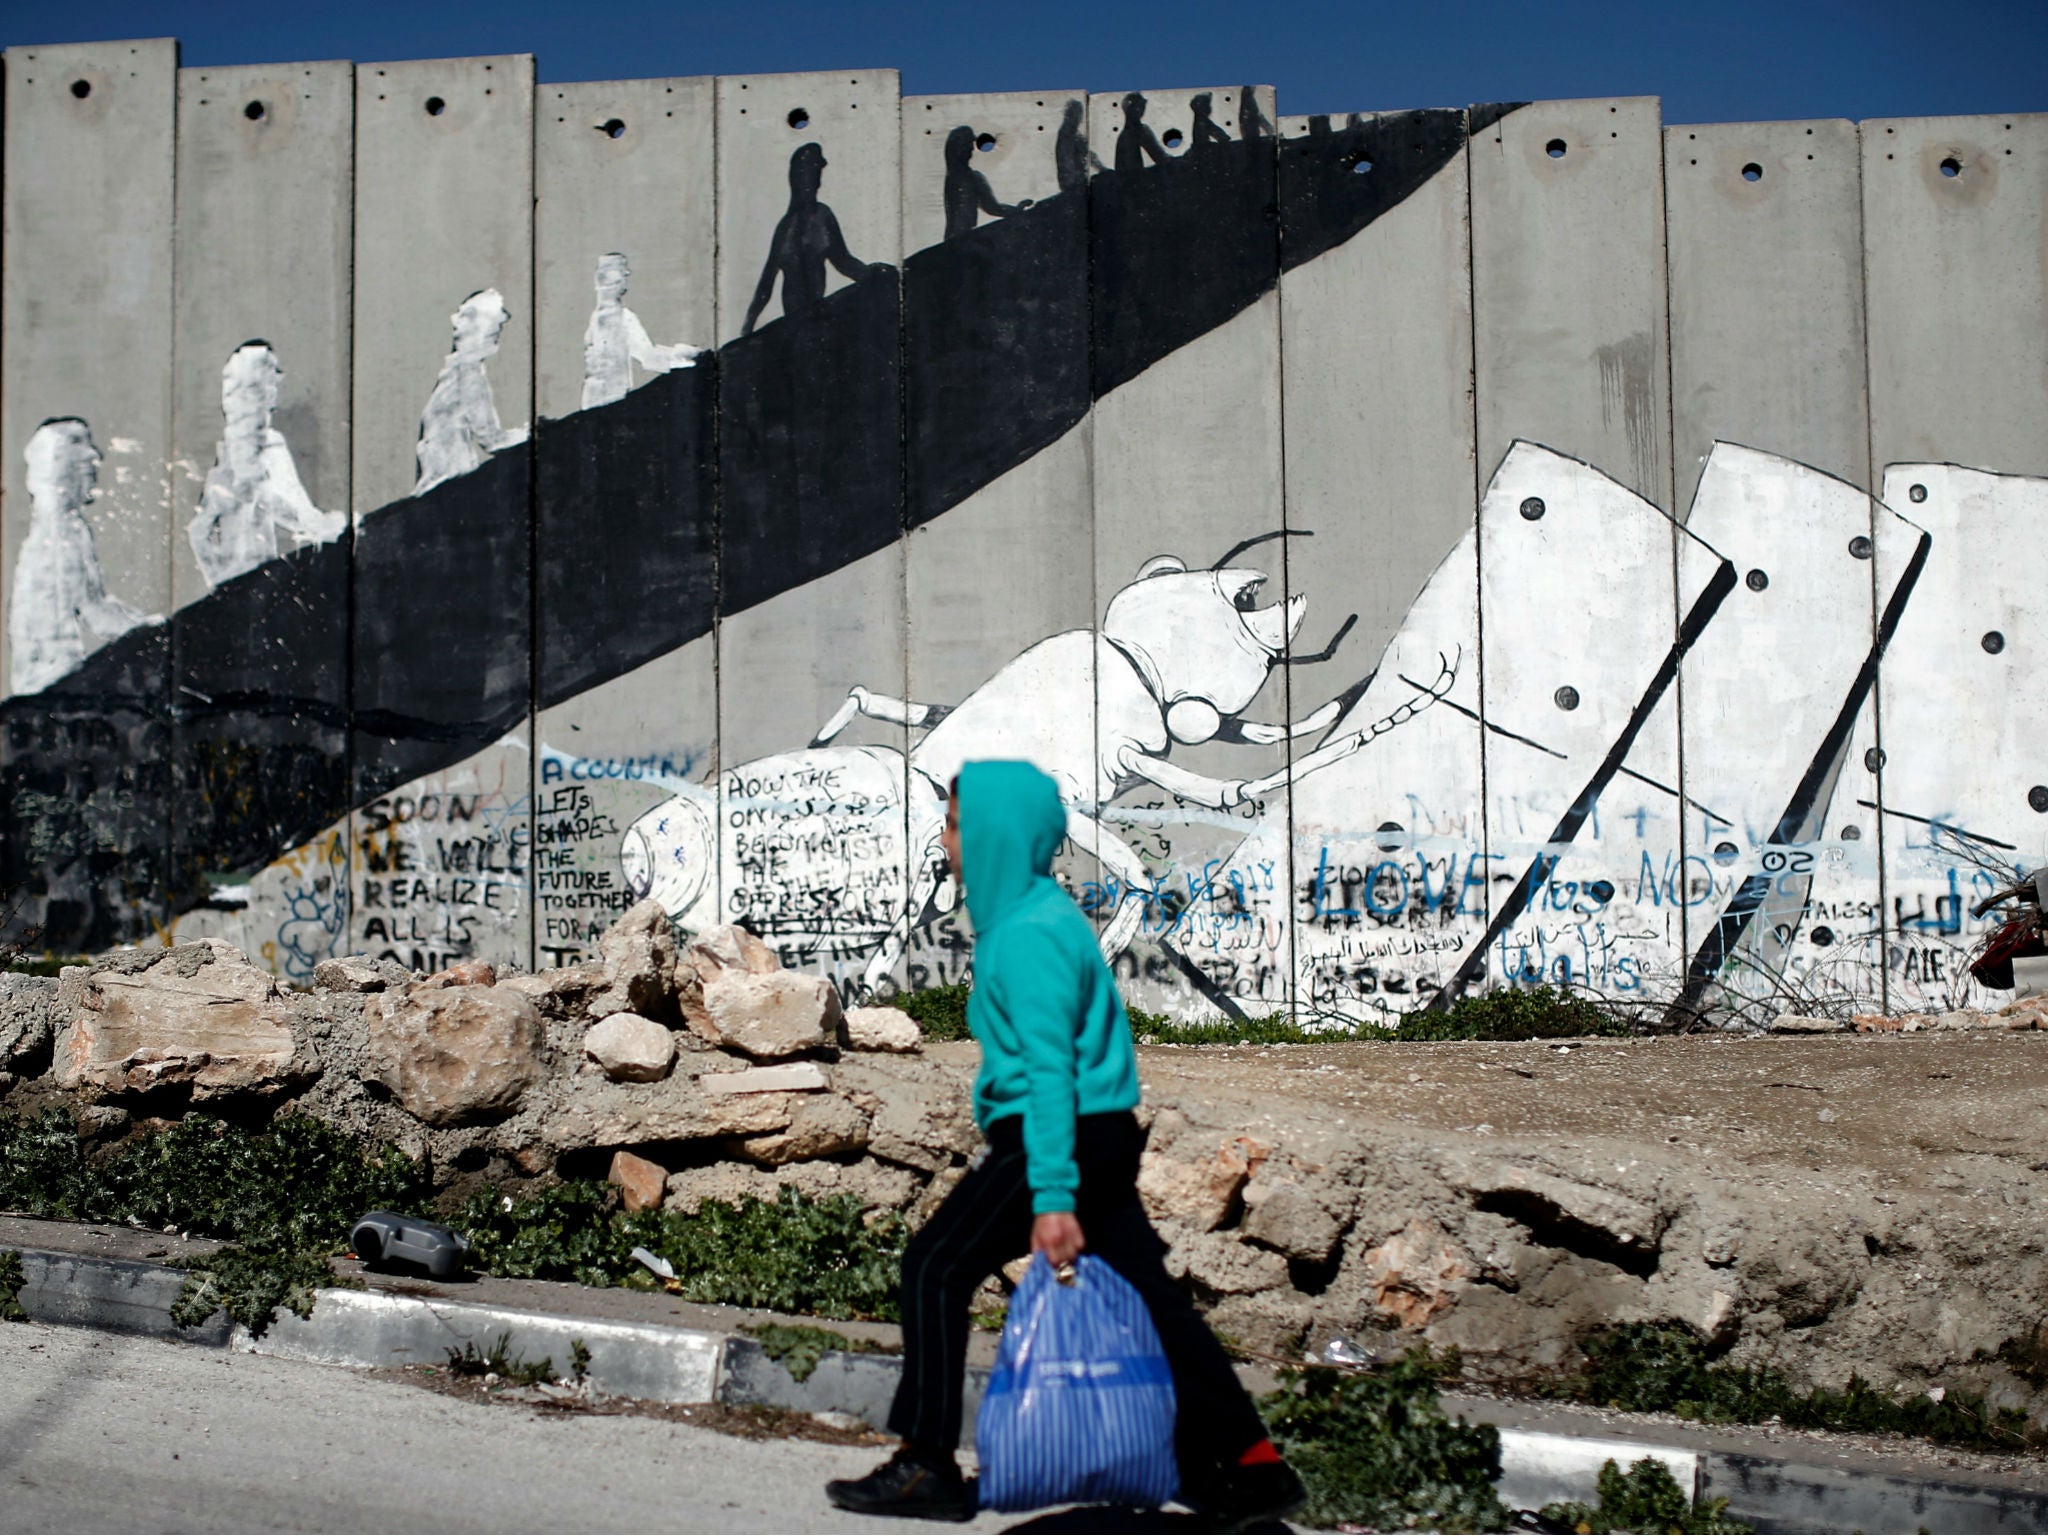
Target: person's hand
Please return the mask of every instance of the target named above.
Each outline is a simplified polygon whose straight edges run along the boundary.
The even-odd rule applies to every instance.
[[[1034,1254],[1043,1252],[1055,1268],[1071,1264],[1084,1248],[1084,1236],[1077,1218],[1070,1212],[1051,1212],[1037,1215],[1032,1228],[1031,1249]]]

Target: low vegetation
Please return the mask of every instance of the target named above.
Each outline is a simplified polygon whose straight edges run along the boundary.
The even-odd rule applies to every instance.
[[[1714,1361],[1705,1343],[1691,1328],[1671,1323],[1633,1323],[1601,1329],[1583,1342],[1588,1368],[1548,1388],[1549,1394],[1627,1411],[1664,1412],[1707,1423],[1780,1423],[1793,1428],[1906,1435],[1979,1450],[2009,1452],[2037,1447],[2025,1414],[2016,1408],[1992,1409],[1980,1395],[1954,1391],[1899,1400],[1854,1377],[1843,1389],[1796,1390],[1781,1373],[1769,1367],[1737,1367]]]
[[[28,1316],[20,1300],[20,1292],[26,1285],[25,1270],[21,1254],[14,1250],[0,1250],[0,1321],[17,1322],[28,1322]]]
[[[742,1325],[738,1331],[755,1339],[770,1359],[780,1363],[794,1382],[807,1382],[827,1352],[860,1353],[895,1353],[891,1349],[870,1339],[852,1337],[833,1330],[808,1325],[771,1323]]]
[[[1682,1536],[1716,1536],[1720,1533],[1749,1533],[1753,1527],[1726,1518],[1727,1498],[1706,1499],[1696,1507],[1665,1464],[1658,1459],[1644,1456],[1624,1471],[1611,1459],[1604,1463],[1596,1483],[1597,1504],[1552,1503],[1537,1512],[1543,1529],[1594,1536],[1612,1532],[1667,1532]]]
[[[452,1375],[507,1382],[516,1386],[535,1386],[559,1380],[551,1355],[536,1361],[527,1361],[522,1352],[510,1350],[510,1333],[499,1334],[487,1351],[480,1351],[474,1341],[467,1341],[459,1348],[450,1347],[445,1350],[448,1370]],[[571,1372],[565,1381],[571,1385],[581,1383],[587,1376],[591,1352],[581,1339],[571,1339]]]

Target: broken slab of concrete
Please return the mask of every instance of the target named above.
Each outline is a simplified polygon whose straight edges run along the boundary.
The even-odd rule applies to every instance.
[[[703,1074],[697,1081],[705,1094],[715,1096],[729,1096],[774,1093],[808,1092],[827,1089],[831,1084],[822,1066],[814,1062],[799,1062],[774,1066],[749,1068],[739,1072]]]

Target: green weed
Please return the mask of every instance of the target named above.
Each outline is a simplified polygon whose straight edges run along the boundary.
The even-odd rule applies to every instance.
[[[324,1255],[306,1250],[268,1250],[228,1247],[189,1263],[183,1284],[171,1310],[172,1321],[181,1328],[199,1327],[220,1310],[259,1338],[267,1331],[281,1306],[303,1319],[311,1316],[315,1288],[345,1286],[359,1289],[362,1282],[337,1278]]]
[[[1727,1498],[1706,1500],[1696,1508],[1662,1461],[1644,1456],[1623,1472],[1614,1459],[1606,1460],[1597,1479],[1597,1506],[1580,1503],[1555,1503],[1544,1506],[1537,1514],[1547,1528],[1600,1536],[1612,1532],[1656,1532],[1684,1536],[1717,1536],[1721,1533],[1749,1533],[1753,1528],[1725,1517]]]
[[[1342,1525],[1389,1531],[1423,1529],[1455,1533],[1505,1530],[1509,1514],[1494,1492],[1501,1465],[1498,1430],[1444,1415],[1436,1383],[1447,1366],[1424,1349],[1371,1373],[1347,1373],[1325,1368],[1283,1371],[1280,1388],[1260,1406],[1276,1443],[1310,1490],[1304,1520],[1324,1530]]]
[[[16,1250],[0,1250],[0,1321],[28,1322],[28,1316],[20,1301],[20,1291],[27,1285],[22,1255]]]
[[[927,1041],[958,1041],[970,1038],[966,1014],[967,1002],[971,987],[965,982],[898,995],[892,1003],[916,1020]]]
[[[793,1381],[803,1383],[813,1374],[825,1353],[834,1351],[850,1353],[895,1353],[885,1346],[872,1340],[847,1336],[833,1330],[813,1326],[771,1323],[741,1325],[739,1331],[754,1338],[771,1360],[781,1363]]]
[[[492,1376],[519,1386],[534,1386],[555,1380],[552,1357],[544,1357],[537,1362],[527,1362],[521,1353],[508,1353],[509,1332],[499,1334],[487,1352],[480,1352],[473,1341],[466,1341],[460,1349],[450,1347],[445,1350],[451,1374],[466,1377]]]
[[[1794,1428],[1907,1435],[1975,1449],[2007,1452],[2027,1449],[2039,1442],[2020,1409],[1991,1409],[1981,1395],[1950,1391],[1937,1400],[1924,1394],[1900,1401],[1853,1376],[1845,1388],[1800,1392],[1772,1367],[1737,1367],[1711,1362],[1705,1343],[1689,1327],[1668,1323],[1631,1323],[1598,1330],[1582,1342],[1588,1369],[1549,1387],[1550,1395],[1588,1401],[1625,1411],[1664,1412],[1707,1423],[1758,1423],[1776,1420]]]

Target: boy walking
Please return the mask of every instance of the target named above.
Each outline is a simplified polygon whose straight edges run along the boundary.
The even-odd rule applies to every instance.
[[[974,1495],[957,1467],[970,1297],[986,1277],[1027,1250],[1064,1265],[1085,1249],[1106,1261],[1146,1301],[1172,1371],[1178,1410],[1176,1445],[1184,1500],[1228,1530],[1283,1517],[1303,1502],[1302,1484],[1277,1454],[1221,1346],[1163,1267],[1164,1248],[1135,1192],[1143,1135],[1132,1113],[1140,1098],[1130,1028],[1092,927],[1051,875],[1051,860],[1066,835],[1067,817],[1053,780],[1026,762],[967,763],[953,784],[943,846],[964,891],[976,935],[975,982],[967,1016],[983,1057],[974,1092],[975,1115],[989,1145],[906,1248],[901,1301],[905,1364],[888,1425],[905,1443],[895,1457],[865,1478],[828,1483],[832,1503],[865,1514],[964,1521],[975,1513]]]

